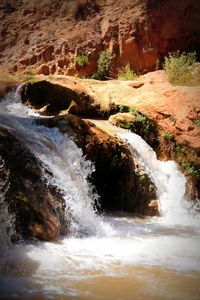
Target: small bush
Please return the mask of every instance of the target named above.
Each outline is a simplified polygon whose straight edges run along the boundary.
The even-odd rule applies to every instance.
[[[122,104],[118,106],[118,109],[120,113],[126,112],[130,111],[129,110],[128,106]]]
[[[81,56],[76,56],[74,59],[75,63],[79,64],[81,67],[86,66],[88,63],[88,57],[85,55],[79,55]]]
[[[190,161],[186,160],[182,162],[181,165],[185,171],[187,175],[192,176],[198,176],[200,175],[200,171],[196,169],[192,163]]]
[[[154,146],[157,144],[157,130],[156,126],[153,121],[149,120],[145,115],[138,111],[134,108],[130,108],[128,112],[135,116],[134,120],[132,121],[120,120],[119,118],[117,121],[117,125],[125,129],[128,129],[136,133],[142,137],[149,145]],[[125,105],[123,108],[123,112],[125,109],[127,112]]]
[[[178,145],[178,146],[175,147],[174,150],[176,154],[180,154],[178,153],[183,154],[184,154],[186,150],[184,147]]]
[[[169,140],[173,138],[173,134],[172,134],[168,132],[164,132],[161,134],[164,139]]]
[[[195,80],[193,77],[192,71],[193,71],[195,66],[196,60],[196,52],[184,53],[186,52],[175,51],[177,52],[171,53],[170,52],[168,57],[165,57],[165,59],[163,67],[171,83],[177,85],[193,85],[195,84]]]
[[[118,80],[132,80],[137,78],[138,76],[137,74],[133,72],[133,69],[132,71],[129,64],[128,64],[124,67],[125,68],[119,71]]]
[[[134,121],[127,121],[117,120],[117,125],[122,128],[131,130],[132,132],[134,129],[134,124],[135,126]]]
[[[138,111],[134,108],[130,108],[129,111],[129,112],[137,118],[135,118],[136,122],[139,122],[143,124],[144,130],[144,132],[145,130],[147,134],[151,127],[153,126],[154,127],[153,123],[144,115]]]
[[[135,115],[139,112],[134,108],[132,106],[129,110],[130,114]]]
[[[200,171],[195,162],[195,157],[197,157],[195,151],[192,149],[187,145],[177,145],[175,142],[174,147],[174,152],[175,156],[174,159],[179,162],[180,165],[187,175],[192,176],[195,178],[200,177]]]
[[[172,115],[167,118],[172,122],[176,123],[176,120]]]
[[[200,119],[197,119],[193,121],[196,126],[199,127],[200,127]]]
[[[93,79],[102,80],[107,80],[109,78],[110,74],[111,67],[112,61],[112,60],[114,57],[114,56],[109,50],[105,50],[100,52],[99,58],[97,62],[97,71],[92,77]]]

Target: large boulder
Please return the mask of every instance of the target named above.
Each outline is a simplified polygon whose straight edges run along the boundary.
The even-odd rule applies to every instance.
[[[47,108],[43,112],[44,115],[55,115],[68,108],[73,100],[74,105],[71,110],[74,113],[84,115],[96,115],[99,110],[99,105],[95,103],[95,99],[90,95],[87,92],[86,88],[80,84],[77,80],[68,80],[66,78],[63,84],[62,80],[58,81],[48,81],[44,80],[33,83],[28,83],[22,86],[21,91],[22,102],[27,104],[25,105],[30,105],[38,109],[40,109],[45,106]]]

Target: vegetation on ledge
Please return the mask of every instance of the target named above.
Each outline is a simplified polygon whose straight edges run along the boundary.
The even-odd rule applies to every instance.
[[[189,52],[189,53],[177,51],[176,52],[170,53],[169,54],[165,59],[163,67],[168,77],[170,82],[175,85],[184,85],[191,86],[200,84],[200,69],[196,61],[196,52]]]

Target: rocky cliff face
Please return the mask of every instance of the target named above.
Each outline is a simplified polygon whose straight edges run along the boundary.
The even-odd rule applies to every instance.
[[[178,50],[195,50],[199,53],[200,45],[200,25],[199,20],[200,2],[195,0],[181,0],[177,1],[169,0],[126,0],[122,1],[104,0],[93,1],[89,0],[66,1],[52,0],[31,1],[23,0],[2,0],[0,6],[0,62],[2,70],[23,70],[28,66],[36,68],[39,73],[47,74],[90,75],[96,71],[96,62],[100,51],[108,49],[116,55],[113,61],[113,75],[117,73],[117,69],[129,63],[135,71],[145,72],[157,68],[168,51]],[[75,56],[86,55],[89,63],[83,66],[74,61]]]

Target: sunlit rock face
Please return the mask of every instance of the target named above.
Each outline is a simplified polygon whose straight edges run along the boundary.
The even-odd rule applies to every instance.
[[[93,74],[96,70],[98,56],[100,51],[108,49],[114,53],[113,68],[113,75],[117,74],[119,68],[129,63],[134,70],[142,72],[153,70],[161,65],[163,58],[169,51],[180,50],[190,51],[195,50],[199,53],[200,45],[200,25],[199,20],[200,2],[193,0],[180,1],[166,0],[138,0],[114,1],[106,0],[94,5],[94,1],[85,1],[84,6],[76,1],[61,2],[57,0],[50,1],[42,0],[36,5],[32,2],[3,0],[0,7],[0,17],[2,21],[0,27],[1,36],[0,57],[0,64],[2,69],[19,70],[23,70],[29,65],[41,74],[60,74],[84,76]],[[88,58],[88,63],[83,65],[76,62],[73,58],[85,54]]]
[[[34,106],[40,114],[47,115],[64,114],[71,104],[75,99],[76,104],[70,108],[70,113],[92,118],[108,118],[111,114],[110,121],[114,124],[119,126],[122,122],[123,128],[127,128],[135,119],[130,110],[135,109],[145,116],[146,120],[149,120],[151,124],[156,126],[148,126],[148,131],[140,124],[149,125],[140,121],[138,125],[133,127],[137,130],[133,131],[142,136],[154,149],[161,159],[176,159],[180,164],[186,160],[190,161],[194,165],[195,169],[199,169],[199,152],[200,146],[198,121],[200,114],[199,100],[200,86],[176,86],[170,83],[164,71],[160,70],[154,72],[150,72],[132,81],[126,81],[112,80],[103,82],[94,80],[87,80],[71,77],[63,77],[56,81],[48,78],[48,82],[44,81],[39,81],[35,83],[27,84],[22,87],[22,98],[24,103]],[[194,179],[188,178],[190,183],[187,190],[190,198],[195,199],[196,193],[200,193],[199,176]],[[177,155],[176,151],[178,148],[187,150],[184,155]],[[166,133],[171,135],[172,141],[162,136]],[[129,113],[111,115],[121,110]],[[117,122],[116,117],[120,121]],[[188,175],[186,170],[185,174]]]

